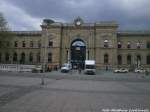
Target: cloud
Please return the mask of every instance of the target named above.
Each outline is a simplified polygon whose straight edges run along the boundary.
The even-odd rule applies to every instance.
[[[39,27],[38,27],[40,23],[43,18],[50,18],[56,20],[54,21],[69,22],[73,22],[74,18],[78,16],[80,16],[87,22],[108,21],[114,20],[118,22],[120,25],[119,29],[129,29],[133,30],[138,29],[145,30],[150,29],[150,21],[149,23],[150,16],[150,12],[149,14],[150,9],[149,4],[150,6],[150,1],[148,0],[43,0],[45,1],[39,0],[2,0],[5,5],[5,7],[1,8],[8,19],[14,27],[23,27],[26,29],[39,29]]]
[[[120,4],[121,9],[125,11],[127,15],[132,17],[133,18],[137,18],[138,17],[143,18],[141,17],[148,18],[150,19],[150,15],[149,11],[150,9],[149,4],[150,6],[150,1],[148,0],[116,0],[116,2]]]
[[[2,1],[0,6],[0,10],[4,13],[4,15],[7,20],[9,25],[12,29],[19,30],[40,30],[41,18],[35,18],[28,14],[20,8],[17,7],[6,2],[4,2]]]

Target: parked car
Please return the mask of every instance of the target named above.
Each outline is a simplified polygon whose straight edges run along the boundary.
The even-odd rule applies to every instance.
[[[114,72],[117,73],[126,73],[130,71],[126,68],[121,68],[119,69],[115,69]]]
[[[146,70],[142,68],[137,68],[137,70],[136,68],[134,72],[137,73],[144,73]]]
[[[65,73],[69,72],[72,68],[71,64],[67,63],[64,63],[61,68],[61,72],[64,73]]]

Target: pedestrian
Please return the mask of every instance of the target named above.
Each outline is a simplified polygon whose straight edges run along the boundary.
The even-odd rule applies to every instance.
[[[56,64],[56,71],[58,71],[58,66]]]
[[[106,71],[108,71],[108,66],[106,66]]]
[[[82,66],[78,65],[78,71],[79,75],[81,72],[81,67]]]
[[[149,74],[148,70],[146,70],[145,73],[146,76],[150,75]]]
[[[81,68],[80,66],[78,70],[79,74],[81,74]]]

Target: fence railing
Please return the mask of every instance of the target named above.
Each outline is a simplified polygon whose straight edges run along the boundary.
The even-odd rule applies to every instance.
[[[27,65],[13,64],[0,64],[0,71],[13,72],[32,72],[34,70],[41,70],[42,68],[42,66],[40,65]]]

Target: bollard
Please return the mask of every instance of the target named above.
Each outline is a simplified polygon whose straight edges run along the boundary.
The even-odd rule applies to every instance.
[[[42,75],[41,80],[41,85],[44,85],[45,84],[44,79],[44,75]]]

